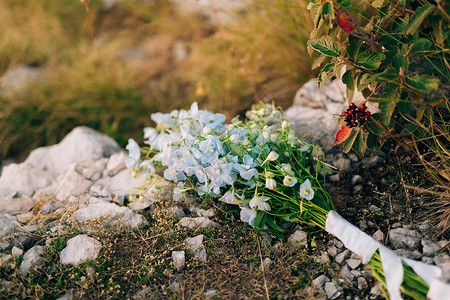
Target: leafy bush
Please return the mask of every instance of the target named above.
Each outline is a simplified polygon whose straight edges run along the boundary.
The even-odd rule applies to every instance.
[[[354,131],[344,123],[344,115],[339,121],[345,136],[339,142],[344,142],[344,149],[347,153],[351,148],[363,155],[367,148],[375,149],[379,147],[389,138],[393,137],[401,144],[408,146],[408,142],[437,136],[428,130],[436,121],[435,114],[444,115],[443,122],[449,115],[447,102],[443,101],[448,93],[450,75],[449,54],[449,4],[444,1],[437,1],[432,4],[426,1],[406,0],[389,1],[377,0],[340,0],[336,1],[314,0],[308,7],[315,26],[308,43],[309,51],[315,58],[314,67],[328,60],[319,75],[319,87],[334,75],[342,75],[342,81],[347,85],[347,94],[350,104],[356,91],[363,92],[364,102],[377,102],[380,112],[373,114],[363,125],[359,124]],[[447,139],[445,149],[449,149]]]

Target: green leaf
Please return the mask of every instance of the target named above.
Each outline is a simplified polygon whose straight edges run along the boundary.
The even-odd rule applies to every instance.
[[[355,60],[362,44],[362,40],[360,39],[355,39],[351,41],[350,44],[347,49],[347,52],[349,56],[352,60]]]
[[[266,214],[265,211],[258,211],[254,221],[254,224],[255,228],[262,228],[263,224],[262,225],[263,218],[265,215]]]
[[[337,43],[333,41],[332,37],[328,36],[324,36],[316,40],[311,41],[311,47],[317,51],[321,52],[323,54],[328,56],[335,57],[341,56],[343,51],[342,46],[341,46]]]
[[[339,68],[341,68],[342,64],[340,63],[335,59],[334,58],[331,62],[324,66],[324,67],[320,72],[318,76],[318,88],[320,91],[323,85],[323,84],[333,76],[334,76]]]
[[[322,6],[322,15],[323,17],[327,17],[327,15],[333,15],[334,18],[333,5],[332,7],[332,2],[325,2]]]
[[[413,16],[411,18],[408,25],[406,26],[405,33],[408,34],[412,34],[416,32],[426,16],[434,10],[435,6],[431,4],[427,4],[417,9]]]
[[[398,110],[402,115],[406,115],[407,117],[410,113],[411,109],[411,100],[409,97],[405,99],[403,97],[402,100],[397,103]]]
[[[360,128],[357,132],[356,138],[353,149],[360,155],[363,156],[365,152],[367,149],[367,133],[363,133],[365,132],[361,129]]]
[[[267,215],[265,216],[267,216],[267,220],[266,224],[271,228],[276,231],[281,232],[285,231],[284,230],[276,224],[271,216]]]
[[[311,68],[312,70],[315,69],[321,65],[325,60],[326,58],[327,60],[327,56],[324,55],[318,52],[315,52],[318,54],[316,58],[313,61]]]
[[[401,134],[413,134],[416,130],[420,129],[420,125],[419,127],[418,125],[414,123],[411,123],[409,124],[404,128],[403,129],[401,132]]]
[[[320,2],[315,2],[317,3],[311,2],[310,2],[307,8],[314,23],[314,28],[316,28],[320,18],[322,10],[322,6]]]
[[[396,37],[391,34],[385,34],[387,35],[383,35],[378,39],[378,43],[379,43],[388,50],[397,50],[399,41]]]
[[[370,53],[362,53],[357,56],[356,64],[363,67],[368,70],[377,70],[379,67],[381,63],[385,58],[385,55],[381,53],[375,53],[377,52],[369,54]]]
[[[328,23],[325,23],[323,19],[320,19],[318,26],[312,31],[309,37],[309,39],[307,43],[307,48],[308,54],[312,55],[314,52],[314,50],[311,44],[313,41],[319,39],[320,37],[328,34],[329,28],[327,24]]]
[[[381,73],[376,74],[372,76],[371,80],[375,81],[376,82],[382,82],[380,83],[387,82],[393,82],[397,80],[399,76],[398,70],[397,70],[393,68],[388,68],[390,69],[387,69]]]
[[[433,42],[428,39],[424,38],[420,38],[413,43],[411,49],[410,48],[411,57],[414,58],[424,54],[424,52],[426,52],[430,50]]]
[[[367,73],[359,73],[357,76],[357,89],[358,91],[362,91],[369,86],[371,77],[371,75]]]
[[[382,124],[387,127],[390,127],[391,118],[397,104],[398,100],[392,99],[394,100],[388,100],[380,102],[379,107],[379,108],[383,113],[381,119]]]
[[[440,80],[439,79],[432,76],[426,75],[421,76],[419,75],[414,75],[416,76],[406,77],[405,79],[405,83],[412,88],[423,92],[432,91],[430,90],[438,89],[439,87]]]
[[[353,130],[349,137],[343,144],[343,148],[345,153],[348,153],[351,149],[356,139],[358,130]]]
[[[380,8],[386,6],[387,2],[386,0],[375,0],[372,2],[372,6],[376,8]]]
[[[340,1],[338,0],[338,2],[342,7],[349,8],[351,7],[353,3],[352,2],[354,1],[350,0],[342,0]]]
[[[433,34],[436,39],[436,43],[441,46],[445,45],[444,44],[443,31],[442,33],[443,26],[442,19],[440,19],[440,20],[434,23],[433,24]]]
[[[374,118],[370,118],[367,123],[367,127],[368,127],[370,131],[377,135],[380,135],[385,134],[385,129],[378,123],[379,121]]]
[[[342,81],[347,87],[347,89],[354,91],[355,87],[355,70],[352,68],[347,68],[346,72],[344,73],[342,77]]]
[[[367,138],[367,147],[370,149],[374,149],[380,147],[380,144],[376,135],[370,132],[369,131]]]
[[[400,69],[401,67],[404,71],[406,73],[409,67],[409,58],[405,55],[400,52],[400,49],[394,57],[392,65],[396,68]]]

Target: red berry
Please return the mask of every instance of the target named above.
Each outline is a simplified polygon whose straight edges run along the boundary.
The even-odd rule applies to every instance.
[[[353,103],[351,103],[350,107],[349,105],[350,109],[356,109],[357,108],[355,104]]]
[[[360,108],[360,109],[362,112],[366,111],[367,107],[365,104],[362,104]]]
[[[370,117],[371,114],[368,110],[365,115],[366,119]]]

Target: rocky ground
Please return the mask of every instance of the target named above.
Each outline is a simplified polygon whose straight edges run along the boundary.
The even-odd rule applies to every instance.
[[[160,177],[147,181],[144,173],[135,176],[124,166],[127,155],[113,140],[89,128],[77,127],[58,144],[34,150],[23,163],[5,165],[0,172],[0,267],[4,274],[9,274],[7,270],[18,268],[25,279],[48,258],[45,254],[54,238],[67,233],[75,226],[77,231],[58,252],[60,265],[78,266],[86,262],[95,261],[106,246],[96,231],[107,227],[108,231],[141,230],[153,222],[147,213],[162,202],[171,200],[171,187]],[[442,234],[438,239],[430,235],[431,226],[427,221],[417,223],[405,209],[414,208],[415,204],[406,205],[388,187],[399,186],[398,180],[389,176],[389,157],[381,153],[362,159],[351,153],[346,155],[330,144],[337,129],[335,114],[340,112],[345,105],[341,82],[336,80],[329,83],[319,95],[315,89],[315,82],[309,82],[298,92],[293,106],[285,112],[286,117],[293,123],[299,137],[322,146],[327,162],[341,172],[329,175],[329,188],[339,213],[377,240],[402,256],[441,267],[445,278],[450,279],[449,243]],[[258,235],[265,253],[282,249],[305,249],[318,267],[303,284],[297,294],[276,292],[283,299],[306,297],[322,299],[382,299],[381,289],[373,278],[369,267],[362,264],[359,257],[344,247],[343,243],[309,227],[286,225],[288,236],[286,244],[267,234]],[[218,216],[223,208],[213,205],[203,207],[194,199],[188,198],[165,209],[167,214],[174,218],[173,228],[186,227],[187,236],[184,240],[184,248],[164,252],[176,271],[167,285],[161,285],[159,292],[155,294],[155,286],[128,295],[140,299],[166,297],[194,297],[184,285],[191,271],[195,269],[189,261],[193,258],[205,266],[212,263],[212,237],[222,235],[224,221]],[[256,269],[267,273],[280,271],[280,261],[260,254],[261,261]],[[201,298],[224,297],[218,289],[205,287]],[[16,284],[4,277],[0,280],[3,293]],[[76,291],[72,287],[62,298],[76,297]],[[267,275],[274,289],[280,289],[271,278]],[[255,298],[265,297],[261,294]]]

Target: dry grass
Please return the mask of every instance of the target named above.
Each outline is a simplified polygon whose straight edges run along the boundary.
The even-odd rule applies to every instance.
[[[194,101],[199,101],[202,108],[224,113],[231,117],[265,95],[284,107],[290,104],[297,88],[312,75],[304,44],[311,25],[305,9],[306,1],[283,0],[272,2],[259,1],[243,15],[237,15],[238,23],[227,25],[212,25],[200,17],[177,11],[168,0],[159,0],[152,4],[136,2],[124,3],[109,11],[104,11],[98,2],[89,2],[93,36],[83,3],[66,0],[57,2],[47,0],[17,1],[8,0],[1,8],[5,17],[0,20],[0,44],[5,51],[0,59],[0,73],[21,64],[39,66],[44,70],[47,79],[34,85],[28,86],[26,93],[0,97],[0,158],[25,155],[32,149],[57,142],[75,126],[86,125],[112,136],[123,146],[130,137],[139,140],[142,128],[150,124],[149,114],[158,111],[166,112],[176,108],[187,107]],[[176,60],[176,48],[185,47],[190,56],[184,61]],[[138,57],[124,54],[123,49],[138,49]]]

